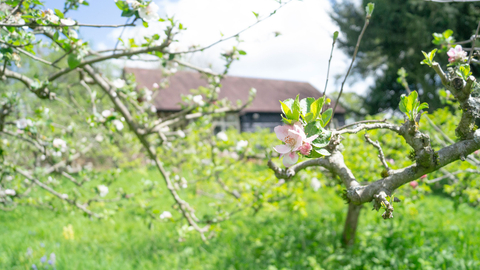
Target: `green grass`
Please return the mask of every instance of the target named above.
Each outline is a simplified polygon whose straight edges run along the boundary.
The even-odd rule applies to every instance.
[[[40,258],[53,252],[57,258],[56,269],[270,269],[480,269],[480,213],[476,209],[463,205],[455,212],[452,201],[443,198],[430,196],[421,201],[396,204],[394,219],[386,221],[368,205],[362,210],[356,246],[348,250],[340,249],[340,241],[346,209],[344,202],[332,190],[322,189],[317,192],[306,192],[307,216],[288,211],[261,211],[256,215],[246,212],[215,228],[216,235],[208,245],[202,242],[196,233],[192,232],[180,243],[177,229],[181,226],[172,222],[158,222],[150,229],[144,220],[135,216],[128,210],[121,211],[109,220],[90,220],[78,213],[54,212],[47,210],[31,208],[20,208],[12,212],[0,212],[0,269],[31,269],[32,262],[40,266]],[[75,240],[66,240],[62,233],[63,227],[72,224],[75,234]],[[29,246],[33,251],[32,257],[25,255]],[[170,198],[163,196],[166,204],[171,205]]]

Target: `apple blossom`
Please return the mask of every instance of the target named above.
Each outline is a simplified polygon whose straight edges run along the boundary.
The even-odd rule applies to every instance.
[[[60,20],[61,24],[68,26],[72,26],[76,24],[76,23],[73,19],[69,18],[65,19],[62,19]]]
[[[111,110],[103,110],[105,111],[101,111],[103,112],[101,113],[103,117],[107,118],[108,117],[112,115],[112,114]]]
[[[46,19],[52,23],[56,24],[57,23],[59,22],[59,17],[55,15],[53,11],[51,9],[47,9],[44,13],[45,15],[45,19]]]
[[[15,196],[16,195],[16,191],[12,189],[6,189],[5,192],[6,195]]]
[[[16,124],[17,128],[22,130],[26,128],[28,126],[32,126],[32,121],[29,119],[19,119],[21,120],[17,120]]]
[[[236,145],[236,151],[240,151],[244,149],[246,146],[247,148],[248,142],[247,140],[240,140],[242,141],[238,141]]]
[[[108,194],[109,190],[107,186],[103,185],[99,185],[97,188],[99,192],[100,197],[104,197]]]
[[[203,97],[201,95],[197,95],[193,97],[193,102],[197,103],[199,106],[203,106],[204,104]]]
[[[220,132],[216,135],[218,139],[224,141],[228,141],[228,137],[226,133],[222,131],[223,132]]]
[[[277,138],[285,143],[285,145],[278,145],[274,147],[274,150],[281,154],[285,167],[289,167],[295,164],[298,160],[298,156],[295,152],[299,150],[301,154],[305,155],[309,155],[312,149],[311,142],[316,139],[319,135],[310,136],[312,137],[307,138],[301,123],[297,122],[293,125],[278,126],[274,128]]]
[[[463,62],[465,61],[467,56],[467,52],[463,51],[462,46],[460,45],[456,45],[455,48],[450,48],[450,49],[447,53],[448,57],[449,56],[448,60],[450,63],[459,62]]]
[[[52,143],[53,147],[58,148],[56,149],[60,149],[61,152],[65,152],[65,151],[67,147],[66,142],[64,140],[57,138],[55,138]]]
[[[418,186],[418,182],[416,181],[412,181],[408,184],[414,189]]]
[[[153,83],[152,87],[155,88],[159,88],[159,87],[158,83]]]
[[[165,211],[160,215],[160,219],[169,219],[173,217],[171,213],[169,211]]]
[[[113,120],[112,123],[114,125],[117,130],[117,131],[121,131],[124,127],[123,123],[119,120],[115,119],[117,120]]]
[[[316,178],[312,178],[311,181],[310,185],[311,187],[315,192],[318,191],[318,190],[321,186],[321,182]]]
[[[141,18],[145,21],[155,21],[159,20],[159,16],[157,13],[157,12],[159,8],[154,2],[150,2],[148,6],[139,8],[138,11],[139,14]]]
[[[112,82],[112,83],[115,88],[121,88],[125,87],[126,84],[124,80],[122,79],[117,79]]]
[[[178,136],[182,138],[185,138],[186,135],[185,135],[184,131],[180,130],[178,130],[177,133]]]

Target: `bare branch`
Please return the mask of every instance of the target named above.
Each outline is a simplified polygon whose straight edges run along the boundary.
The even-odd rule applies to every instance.
[[[443,85],[446,87],[448,87],[450,82],[447,78],[445,74],[440,66],[437,62],[434,62],[432,65],[432,67],[439,76],[440,76],[442,84]]]
[[[331,63],[332,58],[333,54],[334,46],[336,42],[336,40],[334,37],[332,44],[331,51],[328,64],[326,80],[324,92],[323,92],[322,96],[325,96],[327,89],[329,77],[329,75]]]
[[[475,34],[475,35],[472,41],[472,46],[470,54],[468,60],[467,64],[470,65],[474,52],[475,45],[476,39],[478,35],[480,28],[480,21],[479,21]]]
[[[53,195],[62,200],[76,207],[84,212],[90,216],[93,216],[97,218],[101,218],[101,216],[93,212],[88,209],[83,205],[79,203],[74,200],[69,199],[65,196],[64,195],[59,193],[47,185],[43,183],[26,172],[22,170],[17,167],[15,167],[15,171],[22,175],[26,178],[31,181],[35,184]]]
[[[382,122],[371,124],[361,124],[356,127],[357,128],[349,129],[344,129],[336,131],[333,131],[332,137],[334,135],[339,135],[347,133],[350,134],[355,134],[363,130],[383,129],[387,129],[395,132],[399,134],[400,134],[401,130],[399,126],[392,124],[388,123],[384,123],[381,121]]]
[[[352,59],[351,63],[348,70],[341,85],[341,88],[339,94],[337,98],[333,109],[332,118],[332,120],[335,113],[335,111],[340,99],[343,92],[344,86],[345,83],[352,68],[357,55],[360,43],[366,29],[369,24],[369,16],[367,15],[365,22],[357,41]]]
[[[378,150],[379,154],[378,156],[380,160],[388,174],[389,174],[391,170],[388,166],[387,162],[386,162],[384,154],[382,149],[378,141],[374,142],[371,140],[367,133],[364,136],[366,141],[372,145]]]
[[[466,170],[461,170],[453,172],[448,172],[444,175],[440,177],[429,180],[424,181],[429,184],[435,183],[447,178],[451,178],[451,176],[463,173],[467,173],[480,174],[480,170],[468,169],[464,169]]]
[[[31,22],[33,23],[20,24],[16,24],[0,23],[0,27],[13,27],[17,28],[26,26],[33,29],[37,27],[50,27],[54,28],[69,27],[84,27],[105,28],[113,28],[128,27],[132,27],[137,26],[133,23],[129,24],[105,25],[101,24],[91,24],[77,23],[73,25],[66,25],[61,23],[57,25],[52,24],[42,25],[35,23],[37,22]]]
[[[366,120],[360,121],[350,124],[337,128],[337,131],[353,126],[366,123],[383,123],[387,122],[387,119],[382,119],[384,120]]]

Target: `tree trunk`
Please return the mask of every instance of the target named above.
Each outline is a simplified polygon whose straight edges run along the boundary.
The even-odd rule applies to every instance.
[[[355,237],[360,211],[362,209],[362,205],[356,205],[352,203],[350,203],[348,207],[348,211],[346,219],[343,233],[342,238],[342,244],[344,247],[348,247],[353,245],[355,241]]]

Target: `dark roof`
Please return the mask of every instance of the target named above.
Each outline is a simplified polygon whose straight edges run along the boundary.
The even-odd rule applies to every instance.
[[[243,110],[243,112],[270,112],[274,113],[281,112],[279,101],[295,97],[298,93],[301,98],[312,97],[317,98],[321,97],[321,93],[308,83],[303,82],[253,78],[230,76],[226,76],[222,81],[222,87],[218,98],[227,98],[234,103],[238,100],[245,102],[248,100],[249,91],[253,86],[257,91],[256,97],[250,106]],[[183,71],[179,71],[169,78],[169,87],[161,90],[155,97],[154,104],[158,111],[176,111],[180,110],[181,94],[186,95],[191,94],[190,89],[196,89],[200,86],[208,86],[207,80],[198,72]],[[162,74],[160,70],[151,69],[125,68],[125,73],[133,73],[136,77],[137,84],[139,88],[145,87],[151,89],[153,84],[161,82]],[[345,113],[345,109],[338,104],[336,113]]]

